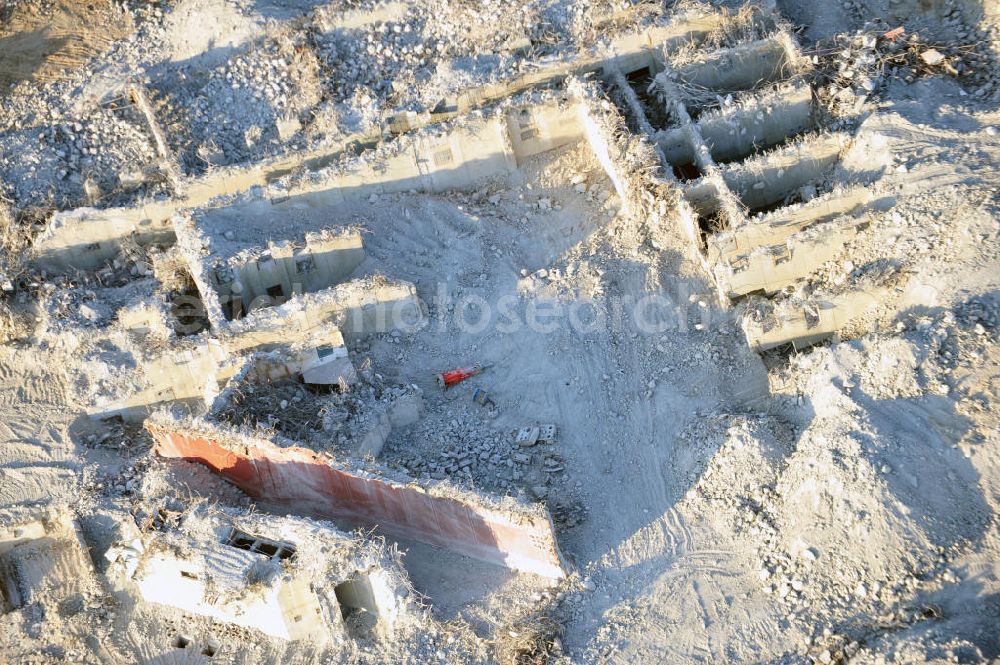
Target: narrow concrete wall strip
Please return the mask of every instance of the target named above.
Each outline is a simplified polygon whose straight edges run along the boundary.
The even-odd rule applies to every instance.
[[[300,510],[365,528],[377,527],[394,536],[413,539],[478,559],[550,578],[566,576],[549,516],[543,507],[525,505],[489,507],[477,500],[474,494],[447,487],[447,497],[434,488],[395,481],[361,471],[347,470],[328,455],[297,447],[280,447],[268,441],[213,430],[204,432],[185,427],[176,422],[158,422],[152,418],[145,425],[153,437],[158,455],[203,463],[255,498],[278,502]]]

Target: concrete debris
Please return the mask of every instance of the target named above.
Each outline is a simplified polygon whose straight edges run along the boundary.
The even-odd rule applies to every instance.
[[[921,59],[928,65],[933,66],[940,64],[945,60],[945,56],[935,49],[929,49],[924,51],[920,55]]]
[[[396,561],[376,543],[352,537],[327,524],[303,519],[259,516],[234,510],[210,510],[203,504],[180,514],[173,525],[151,528],[136,538],[113,545],[105,555],[112,564],[106,573],[113,583],[149,603],[162,604],[256,630],[286,640],[309,640],[324,646],[329,642],[350,640],[362,630],[390,634],[402,623],[418,614],[408,580]]]
[[[281,662],[574,663],[712,660],[730,662],[984,662],[997,655],[998,344],[998,75],[996,18],[987,4],[943,0],[819,3],[592,2],[223,0],[105,3],[22,0],[0,7],[0,576],[0,651],[10,662]]]

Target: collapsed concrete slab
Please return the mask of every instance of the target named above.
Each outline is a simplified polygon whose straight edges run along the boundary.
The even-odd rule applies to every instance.
[[[173,607],[182,611],[257,630],[284,640],[307,639],[322,646],[349,638],[361,629],[387,635],[417,612],[408,579],[397,557],[392,557],[380,543],[345,534],[329,524],[305,519],[246,513],[233,508],[208,507],[203,504],[177,517],[176,526],[161,523],[113,545],[104,555],[110,564],[106,574],[116,585],[141,597],[144,602]]]
[[[549,515],[543,507],[509,499],[492,499],[440,483],[419,484],[386,471],[375,472],[353,467],[326,454],[294,446],[282,447],[263,439],[233,432],[203,421],[181,421],[160,412],[145,422],[154,439],[156,453],[164,457],[201,462],[258,500],[270,500],[297,511],[331,518],[353,526],[382,529],[385,533],[434,545],[477,559],[552,578],[563,578],[565,571]]]

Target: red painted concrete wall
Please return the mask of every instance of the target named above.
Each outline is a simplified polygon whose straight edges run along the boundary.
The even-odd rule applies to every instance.
[[[199,433],[169,429],[147,421],[146,428],[153,434],[156,452],[162,456],[202,462],[255,498],[285,503],[302,512],[307,512],[366,528],[379,527],[388,534],[420,541],[515,569],[554,578],[564,577],[564,571],[550,520],[543,517],[488,508],[472,502],[427,494],[422,488],[375,477],[355,474],[339,468],[330,456],[302,448],[282,448],[263,440],[248,443]]]

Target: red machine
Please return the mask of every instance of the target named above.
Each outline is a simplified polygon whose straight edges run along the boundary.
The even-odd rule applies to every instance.
[[[477,363],[471,367],[459,368],[450,370],[437,374],[436,379],[439,385],[446,389],[463,381],[466,379],[481,373],[491,365],[482,365]]]

